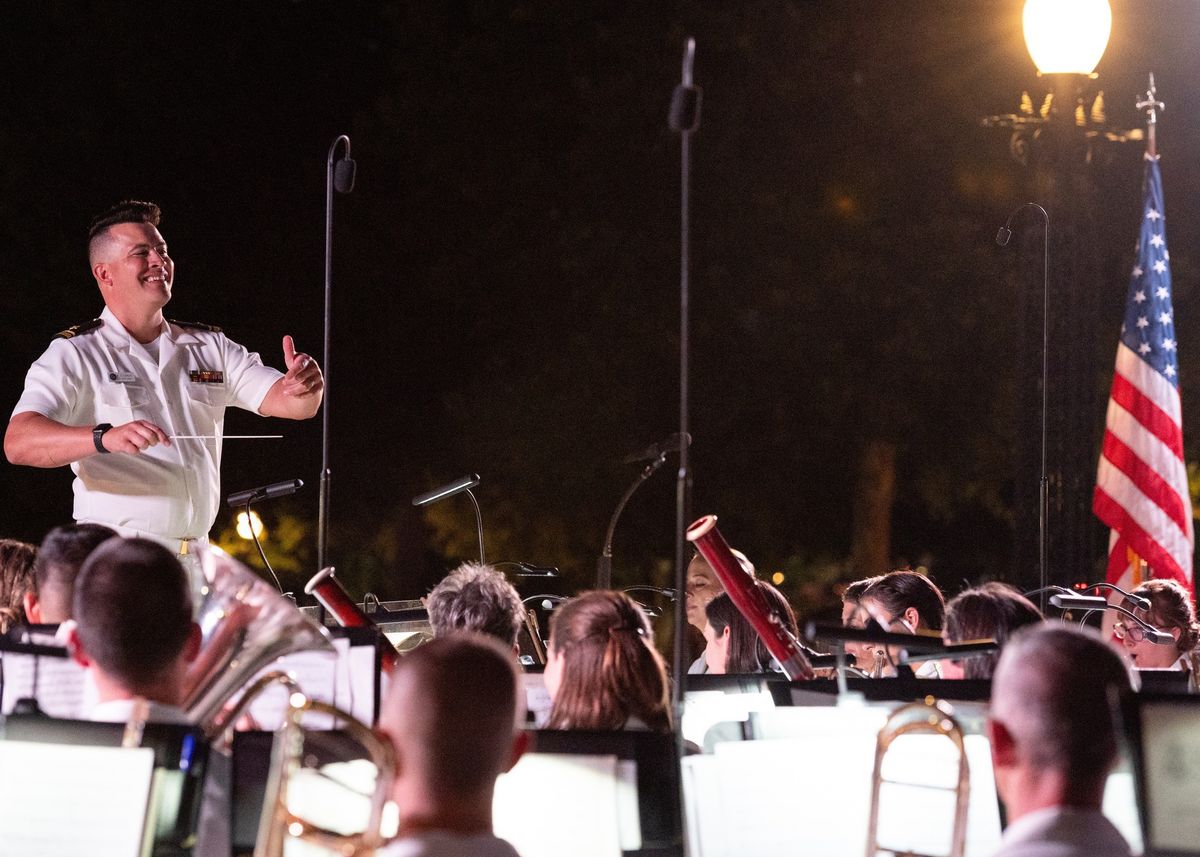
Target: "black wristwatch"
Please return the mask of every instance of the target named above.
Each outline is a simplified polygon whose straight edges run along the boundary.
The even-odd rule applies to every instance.
[[[102,454],[108,454],[111,452],[105,448],[102,442],[103,435],[108,431],[114,427],[110,424],[106,423],[102,423],[95,426],[92,433],[95,447],[98,452]]]

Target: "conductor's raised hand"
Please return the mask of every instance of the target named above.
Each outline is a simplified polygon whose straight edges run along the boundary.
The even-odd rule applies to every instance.
[[[306,354],[296,352],[293,338],[289,335],[285,335],[282,341],[285,363],[287,370],[282,382],[281,391],[285,396],[296,398],[307,398],[320,395],[323,391],[324,381],[320,368],[312,357]]]
[[[160,443],[166,446],[171,446],[171,440],[164,430],[154,423],[144,420],[135,420],[111,428],[102,435],[101,442],[105,449],[112,453],[137,454]]]

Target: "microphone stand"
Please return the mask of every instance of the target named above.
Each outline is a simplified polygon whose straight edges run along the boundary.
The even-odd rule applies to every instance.
[[[621,498],[610,520],[606,533],[602,553],[597,562],[596,589],[611,589],[612,553],[612,542],[616,525],[621,514],[627,503],[642,483],[651,477],[666,461],[666,453],[662,453],[643,469]]]
[[[1046,606],[1046,593],[1048,585],[1047,548],[1048,539],[1047,528],[1048,505],[1047,444],[1048,397],[1049,300],[1049,217],[1046,209],[1036,203],[1026,202],[1012,212],[997,237],[997,242],[1002,246],[1007,245],[1011,233],[1010,226],[1017,213],[1028,207],[1036,208],[1042,216],[1044,229],[1043,240],[1043,296],[1041,389],[1041,451],[1038,516],[1039,522],[1039,566],[1040,608],[1044,613]]]
[[[328,567],[327,559],[331,472],[329,460],[330,393],[331,389],[330,376],[332,277],[332,244],[334,177],[334,157],[339,144],[345,143],[345,160],[350,158],[350,138],[343,134],[336,137],[329,149],[327,159],[325,224],[324,316],[322,369],[324,376],[324,391],[322,413],[322,434],[321,471],[319,485],[318,533],[317,567],[321,569]],[[318,624],[324,626],[325,608],[318,603],[316,617]]]
[[[690,173],[690,136],[699,126],[700,90],[693,85],[693,69],[695,52],[695,39],[688,37],[682,61],[682,81],[673,92],[668,125],[681,136],[680,259],[680,436],[689,437],[689,365]],[[675,587],[677,592],[684,593],[686,585],[686,536],[689,514],[690,475],[688,449],[686,445],[681,448],[676,492]],[[672,700],[676,726],[677,751],[681,759],[685,749],[681,727],[687,665],[684,651],[686,620],[686,599],[681,597],[675,601],[674,620],[673,691]]]

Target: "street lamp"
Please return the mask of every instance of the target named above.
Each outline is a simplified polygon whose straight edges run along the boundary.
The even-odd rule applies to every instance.
[[[1092,572],[1100,531],[1090,512],[1103,407],[1097,392],[1099,365],[1094,345],[1101,333],[1096,286],[1103,278],[1097,246],[1100,199],[1096,170],[1111,161],[1119,143],[1144,138],[1140,129],[1128,131],[1108,126],[1102,92],[1095,90],[1095,69],[1106,49],[1112,26],[1112,12],[1107,0],[1027,0],[1023,12],[1025,42],[1044,89],[1039,105],[1024,91],[1017,113],[985,117],[982,125],[1008,129],[1012,157],[1031,170],[1030,197],[1049,213],[1048,240],[1054,251],[1044,265],[1023,264],[1020,316],[1031,320],[1041,315],[1044,325],[1022,324],[1019,332],[1020,421],[1017,431],[1017,484],[1033,486],[1042,470],[1037,508],[1032,491],[1020,491],[1017,512],[1017,568],[1049,567],[1050,582],[1068,584]],[[1041,250],[1041,236],[1030,230],[1021,236],[1026,258]],[[1045,362],[1045,342],[1053,343],[1052,360]]]
[[[1023,12],[1023,28],[1027,48],[1040,74],[1075,74],[1093,76],[1095,68],[1106,49],[1111,31],[1112,15],[1108,0],[1027,0]]]

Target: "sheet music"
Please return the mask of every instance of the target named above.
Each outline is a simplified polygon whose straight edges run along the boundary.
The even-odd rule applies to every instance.
[[[334,638],[332,651],[308,651],[285,656],[263,669],[260,674],[280,669],[292,675],[307,696],[343,708],[364,722],[371,723],[373,719],[375,676],[374,647],[360,646],[352,647],[348,638]],[[262,729],[273,730],[282,722],[287,707],[288,691],[282,684],[265,689],[250,705],[250,714]],[[334,726],[333,719],[325,715],[310,714],[305,717],[305,726],[315,729],[328,729]]]
[[[94,703],[95,696],[94,689],[86,678],[86,670],[71,658],[41,657],[24,654],[7,653],[1,656],[4,680],[0,709],[5,714],[11,713],[17,699],[36,696],[42,709],[49,715],[62,718],[81,719]],[[37,681],[35,694],[35,672]]]
[[[497,780],[493,809],[495,834],[511,843],[522,857],[620,857],[622,846],[618,776],[618,760],[613,756],[591,756],[564,754],[526,753],[515,767]]]
[[[138,857],[141,850],[155,755],[152,750],[48,744],[0,740],[0,857],[80,857]]]

